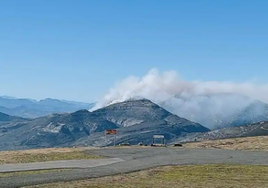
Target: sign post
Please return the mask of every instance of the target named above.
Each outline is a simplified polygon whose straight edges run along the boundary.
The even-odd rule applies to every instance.
[[[105,130],[105,145],[107,148],[107,135],[114,135],[114,147],[115,145],[116,140],[117,130],[115,129],[111,129],[109,130]]]

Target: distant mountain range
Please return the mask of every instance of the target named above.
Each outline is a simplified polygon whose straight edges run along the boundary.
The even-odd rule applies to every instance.
[[[177,116],[169,112],[148,100],[143,100],[127,101],[119,103],[91,112],[87,110],[80,110],[73,113],[54,114],[34,119],[21,119],[21,121],[17,121],[13,119],[0,123],[0,146],[1,150],[25,149],[30,148],[55,147],[59,147],[79,145],[89,145],[100,146],[112,143],[113,139],[112,137],[107,137],[107,143],[105,143],[104,130],[107,129],[117,129],[118,131],[117,139],[116,143],[128,142],[132,144],[138,144],[140,141],[146,144],[150,144],[154,134],[164,134],[168,142],[184,134],[196,132],[206,132],[210,130],[199,124]]]
[[[201,95],[189,96],[177,95],[165,101],[160,102],[159,105],[173,113],[177,115],[199,123],[211,129],[217,129],[221,128],[238,126],[246,124],[250,124],[262,121],[268,121],[268,104],[262,102],[242,95],[226,93],[217,93],[219,94]]]
[[[262,121],[268,121],[268,104],[262,102],[239,94],[221,93],[216,94],[187,96],[183,95],[177,95],[161,102],[156,103],[165,109],[166,109],[172,113],[184,118],[191,120],[189,121],[197,122],[211,129],[216,129],[228,127],[231,127],[254,123]],[[54,113],[69,113],[84,109],[90,109],[97,103],[86,103],[61,100],[47,98],[43,100],[38,101],[30,99],[19,99],[5,96],[0,98],[0,112],[13,116],[17,116],[27,118],[35,118],[45,116]],[[127,119],[122,121],[127,125],[133,120]],[[142,100],[141,96],[130,100]],[[131,122],[135,124],[139,122]]]
[[[57,113],[72,112],[82,109],[89,109],[93,107],[95,103],[85,103],[69,101],[53,99],[48,98],[43,100],[38,101],[30,99],[19,99],[11,97],[9,97],[3,96],[5,97],[0,97],[0,112],[14,116],[18,116],[26,118],[35,118],[48,115],[53,113]]]

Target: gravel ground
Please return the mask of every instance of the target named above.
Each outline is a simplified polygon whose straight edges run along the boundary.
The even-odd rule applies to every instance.
[[[109,165],[90,168],[82,169],[76,169],[59,172],[53,172],[42,174],[35,174],[4,178],[0,178],[0,188],[11,187],[20,187],[28,185],[34,185],[38,184],[62,181],[78,180],[82,179],[106,176],[137,171],[151,168],[159,166],[174,165],[197,164],[240,164],[263,165],[268,165],[268,160],[267,156],[268,152],[237,151],[212,149],[197,149],[175,148],[163,148],[146,147],[142,148],[108,148],[93,150],[89,150],[88,153],[94,155],[98,155],[123,159],[123,161]]]

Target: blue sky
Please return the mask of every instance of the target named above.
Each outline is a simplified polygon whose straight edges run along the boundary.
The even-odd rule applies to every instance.
[[[268,23],[268,1],[262,0],[234,0],[226,1],[204,0],[200,1],[178,0],[136,0],[132,1],[118,0],[55,0],[1,0],[0,5],[0,95],[10,95],[14,96],[39,99],[48,97],[89,102],[95,100],[102,95],[116,82],[130,75],[142,76],[152,68],[157,68],[162,71],[175,70],[186,80],[204,80],[242,82],[254,79],[262,83],[268,83]]]

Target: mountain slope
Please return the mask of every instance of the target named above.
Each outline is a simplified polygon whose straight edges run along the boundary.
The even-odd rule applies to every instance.
[[[39,118],[25,122],[11,123],[0,127],[0,133],[2,132],[0,139],[0,149],[17,149],[32,148],[53,147],[72,146],[77,141],[82,138],[86,139],[92,134],[98,132],[102,132],[106,129],[113,129],[118,127],[115,124],[93,114],[86,110],[81,110],[73,113],[59,114],[55,114],[44,117]]]
[[[30,120],[6,124],[0,127],[0,146],[1,150],[14,149],[39,148],[46,147],[60,147],[78,145],[86,145],[101,146],[113,143],[113,137],[107,136],[107,144],[105,141],[104,130],[109,129],[117,129],[118,131],[117,139],[116,143],[128,142],[132,144],[136,144],[142,142],[146,144],[150,144],[154,134],[161,134],[165,135],[167,141],[169,142],[187,133],[200,132],[206,132],[210,130],[197,123],[192,122],[174,115],[148,100],[136,100],[134,101],[128,101],[111,105],[93,112],[89,112],[88,110],[81,110],[73,113],[55,114]]]
[[[255,123],[253,124],[235,127],[221,129],[208,132],[204,133],[200,133],[190,134],[183,138],[178,139],[182,142],[202,141],[205,140],[213,140],[231,138],[241,137],[258,136],[263,136],[268,135],[268,121],[263,121],[261,122]]]
[[[0,112],[0,122],[11,121],[13,118],[10,116],[6,114]]]
[[[24,106],[21,106],[13,108],[8,108],[0,106],[0,112],[11,115],[12,116],[18,116],[26,118],[33,118],[40,117],[48,115],[52,113],[54,113],[54,110],[53,112],[49,112],[40,110],[31,109]]]
[[[119,103],[114,104],[104,108],[94,111],[93,113],[116,124],[121,127],[118,131],[118,143],[123,142],[129,142],[132,144],[136,144],[140,142],[143,142],[148,144],[151,143],[152,136],[155,134],[160,134],[165,135],[167,141],[174,139],[184,134],[194,132],[206,132],[210,130],[199,124],[177,116],[169,112],[147,99],[143,99],[141,100],[131,100]]]
[[[117,124],[122,127],[126,127],[148,121],[152,121],[162,119],[172,114],[155,104],[148,100],[144,99],[141,100],[131,100],[111,105],[95,111],[93,113],[102,117]]]
[[[16,121],[24,119],[23,118],[12,116],[5,114],[0,112],[0,123],[3,122],[1,123],[5,122]]]
[[[202,124],[203,125],[212,129],[216,129],[220,128],[238,126],[246,124],[255,123],[260,121],[264,121],[268,120],[268,104],[250,98],[242,95],[226,93],[220,93],[216,94],[204,95],[188,96],[184,96],[178,95],[173,97],[166,101],[161,102],[160,105],[175,114],[188,119]]]

